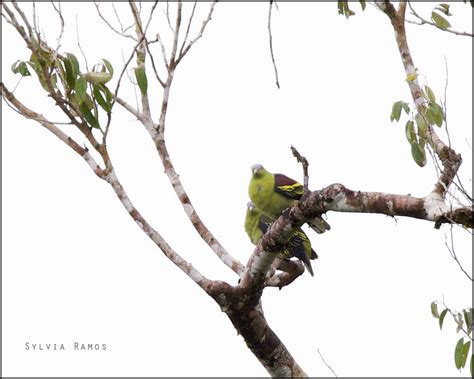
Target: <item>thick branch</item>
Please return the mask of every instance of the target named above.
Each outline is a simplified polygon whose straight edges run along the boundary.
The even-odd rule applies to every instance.
[[[306,373],[301,369],[282,342],[269,326],[264,316],[260,303],[261,291],[252,292],[248,292],[238,287],[232,287],[225,283],[214,282],[209,291],[211,295],[221,307],[222,311],[226,313],[237,331],[244,339],[248,347],[272,377],[307,377]]]

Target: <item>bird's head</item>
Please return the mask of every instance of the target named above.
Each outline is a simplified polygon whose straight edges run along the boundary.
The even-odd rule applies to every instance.
[[[256,209],[256,205],[252,202],[251,201],[247,203],[247,209],[250,214],[253,214],[254,213]]]
[[[262,176],[265,171],[266,171],[262,165],[260,164],[255,164],[251,167],[252,173],[252,175],[257,178]]]

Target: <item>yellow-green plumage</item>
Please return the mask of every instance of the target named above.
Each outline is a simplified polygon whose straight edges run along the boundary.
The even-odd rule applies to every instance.
[[[312,276],[314,275],[311,264],[310,259],[316,259],[318,254],[312,249],[310,240],[304,232],[299,228],[290,238],[285,248],[280,255],[283,258],[295,257],[301,260]],[[247,205],[247,209],[244,227],[252,243],[256,245],[263,234],[267,231],[274,219],[272,219],[266,215],[253,203],[249,202]]]
[[[265,213],[269,217],[275,219],[286,209],[290,207],[302,197],[304,190],[303,186],[294,180],[281,174],[273,174],[269,172],[260,164],[252,165],[252,177],[249,184],[249,196],[253,203]],[[329,223],[317,216],[309,225],[318,233],[322,233],[330,229]]]

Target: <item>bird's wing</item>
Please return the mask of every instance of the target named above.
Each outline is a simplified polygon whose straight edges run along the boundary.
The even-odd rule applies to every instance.
[[[295,200],[299,200],[303,194],[304,189],[302,185],[294,180],[282,174],[274,174],[275,180],[274,187],[274,191],[286,197],[287,198]]]

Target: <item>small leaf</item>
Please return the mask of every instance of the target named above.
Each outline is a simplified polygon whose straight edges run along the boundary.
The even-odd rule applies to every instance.
[[[67,56],[67,60],[70,62],[72,70],[72,74],[74,77],[75,78],[80,74],[80,70],[79,63],[77,59],[74,54],[70,53],[67,53],[66,56]]]
[[[390,121],[393,122],[393,120],[399,121],[401,113],[402,107],[402,101],[397,101],[393,103],[392,107],[392,111],[390,117]]]
[[[435,124],[439,127],[441,127],[443,123],[444,117],[444,113],[442,107],[438,104],[434,102],[429,104],[429,108],[428,108],[433,115],[434,121]]]
[[[428,126],[426,123],[425,118],[419,113],[415,115],[415,119],[417,126],[417,132],[418,136],[422,138],[426,138],[428,130]]]
[[[98,121],[91,112],[85,102],[80,105],[80,110],[82,114],[82,115],[89,125],[94,128],[100,128],[99,122]]]
[[[146,95],[147,91],[147,79],[144,66],[141,66],[134,69],[135,74],[137,82],[138,85],[142,94],[142,95]]]
[[[93,85],[93,96],[95,100],[107,113],[110,112],[110,106],[106,101],[102,95],[98,85]]]
[[[445,30],[452,26],[451,25],[444,17],[437,13],[433,11],[431,17],[432,21],[436,24],[437,27],[443,30]]]
[[[27,67],[26,63],[22,61],[19,65],[19,72],[23,77],[26,76],[31,76],[31,75]]]
[[[439,322],[440,330],[442,330],[442,328],[443,322],[448,311],[448,309],[444,309],[441,313],[439,318]]]
[[[412,144],[417,142],[416,137],[416,135],[414,129],[414,123],[412,120],[408,120],[410,121],[407,121],[405,128],[406,137],[409,143]]]
[[[429,86],[425,85],[425,92],[428,98],[431,102],[435,102],[436,101],[435,96],[433,92]]]
[[[468,353],[469,355],[469,350],[471,345],[471,341],[469,339],[465,344],[464,342],[463,351],[463,358],[462,362],[461,367],[464,368],[467,361]]]
[[[361,5],[362,10],[364,11],[366,7],[366,1],[364,0],[359,0],[359,1]]]
[[[449,5],[445,3],[441,3],[443,4],[438,4],[435,9],[440,11],[446,15],[449,16],[453,15],[449,12],[450,5]]]
[[[433,301],[431,304],[431,312],[433,316],[433,317],[438,318],[439,318],[439,314],[438,312],[437,305],[436,301]]]
[[[86,97],[86,93],[87,85],[85,77],[81,75],[77,80],[75,84],[75,86],[76,98],[79,104],[83,103],[85,101]]]
[[[19,60],[18,60],[14,62],[11,67],[11,71],[15,74],[18,73],[18,63],[21,61]]]
[[[20,73],[21,76],[31,76],[31,73],[30,73],[26,64],[24,61],[17,60],[17,61],[12,64],[11,69],[14,74]]]
[[[425,151],[423,146],[423,148],[417,143],[415,142],[411,144],[411,150],[412,156],[414,160],[420,167],[424,167],[426,164],[426,156]]]
[[[457,324],[456,330],[456,334],[457,333],[462,329],[464,322],[462,315],[459,312],[455,320]]]
[[[107,59],[103,58],[102,60],[107,69],[111,76],[113,76],[113,72],[114,73],[112,64]]]
[[[410,108],[408,103],[404,102],[402,102],[402,107],[406,114],[409,114],[410,112]]]
[[[464,352],[464,338],[460,338],[456,345],[455,350],[454,359],[455,357],[455,365],[457,369],[460,369],[462,367],[462,363],[464,360],[463,354]]]
[[[93,72],[88,72],[84,74],[85,80],[93,84],[101,83],[105,83],[109,81],[112,77],[110,73],[106,72],[97,72],[91,71]]]
[[[463,311],[463,312],[466,324],[469,331],[473,330],[472,329],[473,323],[473,310],[472,308],[468,308]]]

